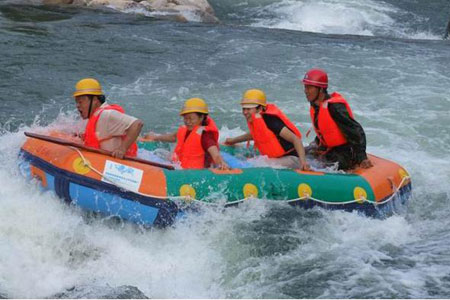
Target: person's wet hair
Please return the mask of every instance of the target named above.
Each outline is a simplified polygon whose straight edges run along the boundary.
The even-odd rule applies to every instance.
[[[208,114],[206,114],[197,112],[195,113],[199,116],[197,117],[202,117],[203,115],[203,119],[201,125],[203,126],[207,126],[207,120]]]

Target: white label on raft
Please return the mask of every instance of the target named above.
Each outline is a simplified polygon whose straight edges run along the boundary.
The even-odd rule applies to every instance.
[[[143,174],[143,170],[131,167],[118,163],[112,161],[106,160],[105,168],[103,173],[102,182],[112,183],[116,184],[128,190],[138,192],[142,179]]]

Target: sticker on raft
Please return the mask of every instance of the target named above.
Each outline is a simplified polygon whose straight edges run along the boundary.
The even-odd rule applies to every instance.
[[[111,161],[107,160],[105,166],[102,179],[103,182],[112,183],[116,184],[120,186],[129,190],[137,192],[139,189],[142,179],[143,174],[143,170],[131,167]]]

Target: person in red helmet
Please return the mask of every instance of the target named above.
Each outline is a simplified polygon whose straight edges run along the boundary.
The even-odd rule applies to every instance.
[[[367,157],[366,150],[366,137],[363,128],[354,118],[351,108],[347,102],[339,93],[335,92],[330,95],[327,90],[328,86],[328,76],[326,72],[320,69],[311,69],[305,75],[302,81],[304,85],[304,92],[307,99],[310,104],[310,114],[313,127],[316,133],[316,139],[305,149],[307,153],[311,154],[328,163],[338,163],[339,170],[346,170],[353,169],[359,166],[363,168],[368,168],[373,165]]]

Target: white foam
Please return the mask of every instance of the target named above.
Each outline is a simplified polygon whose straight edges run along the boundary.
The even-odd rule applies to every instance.
[[[0,193],[0,231],[3,237],[0,246],[0,268],[2,292],[6,292],[11,297],[25,298],[48,297],[73,286],[84,284],[93,284],[101,286],[117,286],[127,284],[139,287],[148,297],[165,298],[176,298],[188,295],[199,298],[225,297],[216,283],[222,263],[214,248],[210,247],[212,240],[208,231],[191,228],[197,226],[204,228],[203,224],[180,223],[175,229],[141,231],[130,225],[114,226],[110,228],[108,224],[91,218],[88,224],[78,209],[66,205],[51,192],[40,192],[37,182],[28,182],[19,174],[17,153],[25,138],[22,131],[0,135],[0,158],[3,167],[0,171],[0,179],[3,183]],[[45,132],[50,128],[33,128],[22,129]],[[64,125],[52,124],[52,128],[64,129]],[[203,260],[205,254],[209,258]]]
[[[428,236],[438,231],[448,212],[448,188],[444,183],[450,180],[449,168],[448,129],[439,124],[448,117],[439,103],[449,104],[439,85],[446,86],[450,78],[444,74],[426,72],[417,74],[406,65],[392,76],[400,83],[392,90],[392,79],[382,77],[384,65],[365,64],[363,71],[378,79],[373,87],[363,78],[359,78],[357,67],[338,76],[347,95],[358,118],[363,123],[368,139],[368,152],[399,162],[409,171],[413,179],[412,217],[397,216],[384,220],[375,220],[348,213],[323,211],[304,224],[301,218],[311,213],[284,207],[280,216],[269,220],[268,229],[277,228],[277,222],[291,213],[299,214],[299,220],[290,223],[279,236],[281,243],[289,244],[289,238],[306,238],[289,252],[257,256],[259,241],[269,233],[262,231],[253,236],[250,225],[265,221],[274,206],[264,201],[252,200],[239,207],[222,211],[210,209],[199,215],[192,215],[174,227],[164,230],[139,231],[131,225],[114,226],[97,219],[85,221],[77,208],[66,206],[51,193],[39,193],[36,183],[30,184],[13,171],[17,162],[15,156],[24,139],[21,132],[31,128],[22,128],[19,133],[6,133],[0,137],[0,160],[5,167],[0,172],[0,179],[7,184],[0,192],[3,212],[0,218],[0,230],[8,242],[0,244],[0,284],[11,297],[46,297],[76,285],[93,283],[100,286],[117,286],[127,284],[136,286],[149,297],[162,298],[195,297],[199,298],[246,297],[282,297],[281,291],[294,283],[327,281],[322,297],[384,297],[378,290],[400,292],[404,295],[427,297],[423,284],[428,279],[439,280],[444,276],[446,268],[427,261],[440,254],[425,253],[413,248],[421,244],[421,239],[429,241],[431,250],[439,249]],[[111,87],[114,98],[146,94],[156,95],[153,72],[128,85]],[[68,129],[78,122],[75,114],[60,114],[57,121],[46,127],[34,125],[32,129],[43,133],[51,129]],[[190,86],[177,89],[179,93],[171,102],[174,120],[178,121],[179,104],[192,93]],[[242,134],[248,129],[229,122],[233,127],[221,126],[221,141],[228,137]],[[173,115],[166,107],[158,107],[158,114],[168,130],[173,124],[164,117]],[[230,120],[242,120],[238,105],[224,111],[233,115]],[[419,267],[394,266],[404,255]],[[425,92],[419,83],[426,82],[428,77],[437,78]],[[397,249],[414,249],[401,255],[387,251],[390,247]],[[436,130],[434,135],[423,131],[429,124]],[[386,68],[396,66],[395,57],[386,62]],[[288,268],[298,265],[307,271],[300,273]],[[280,101],[280,108],[288,110],[290,103]],[[344,280],[337,280],[329,274],[341,273]],[[414,62],[415,68],[424,68],[426,62]],[[377,282],[378,291],[364,283]],[[290,269],[290,278],[283,277],[284,271]],[[11,258],[9,253],[17,253],[17,257]],[[430,220],[435,215],[439,221]],[[169,95],[169,89],[161,91]],[[280,94],[279,99],[287,98]]]
[[[285,0],[268,5],[262,10],[274,18],[265,18],[253,23],[253,26],[286,29],[331,34],[344,34],[374,36],[383,35],[403,38],[418,39],[440,39],[442,38],[429,32],[418,32],[410,29],[404,24],[400,24],[392,17],[403,13],[398,9],[384,1],[362,0],[307,0],[303,1],[289,0]]]
[[[85,214],[75,207],[67,205],[52,192],[42,192],[37,181],[29,182],[19,174],[17,153],[25,140],[24,131],[45,133],[51,130],[69,131],[78,121],[75,114],[61,114],[55,122],[46,127],[37,126],[25,127],[15,133],[6,133],[0,136],[0,159],[3,167],[0,171],[0,180],[4,183],[0,193],[0,231],[3,237],[0,247],[0,287],[9,297],[20,298],[38,298],[49,297],[72,287],[81,285],[110,286],[133,285],[152,298],[226,298],[226,292],[220,284],[223,269],[226,265],[221,254],[223,249],[216,247],[226,238],[232,238],[230,226],[236,218],[250,221],[258,218],[266,211],[266,206],[257,200],[251,201],[237,209],[232,208],[225,211],[205,208],[201,214],[194,214],[180,221],[172,228],[152,230],[142,230],[130,224],[113,224],[102,218],[84,218]]]
[[[240,231],[239,226],[246,228],[257,222],[264,222],[265,214],[270,212],[274,204],[266,201],[251,200],[238,207],[225,210],[207,209],[200,214],[194,214],[183,220],[174,227],[163,230],[141,231],[131,225],[111,226],[99,219],[84,219],[82,213],[74,207],[67,206],[51,192],[40,193],[37,184],[27,182],[17,174],[15,156],[24,139],[20,132],[7,134],[0,137],[3,168],[0,172],[0,179],[8,184],[1,191],[0,231],[6,238],[6,243],[0,244],[0,274],[9,274],[2,278],[2,285],[10,297],[47,297],[73,286],[92,284],[99,286],[119,286],[125,284],[135,286],[151,298],[221,298],[233,295],[247,297],[280,296],[275,292],[278,286],[289,283],[287,279],[272,280],[279,277],[283,269],[293,264],[303,265],[313,261],[322,267],[310,271],[315,273],[301,275],[307,278],[325,276],[340,266],[347,278],[345,282],[330,280],[323,296],[339,295],[345,297],[362,294],[357,284],[366,280],[377,280],[379,287],[397,289],[390,282],[399,282],[418,295],[424,280],[423,275],[412,270],[401,272],[394,268],[384,270],[372,265],[394,260],[382,247],[402,247],[419,239],[413,228],[401,215],[385,220],[376,220],[343,212],[323,212],[321,216],[316,217],[321,226],[290,223],[289,229],[279,237],[283,239],[305,237],[307,243],[301,243],[288,253],[259,257],[252,254],[258,246],[256,237],[255,243],[236,241],[239,235],[254,234]],[[229,130],[223,126],[224,135],[242,133],[239,128]],[[292,208],[274,205],[289,214]],[[432,276],[431,269],[425,264],[426,276]],[[328,257],[338,257],[321,266],[321,261],[327,261]],[[292,280],[297,280],[300,275],[294,272]],[[71,120],[61,117],[63,125]],[[226,285],[221,284],[230,274]],[[51,128],[58,128],[58,124],[51,124]],[[307,212],[295,211],[301,216]],[[276,223],[276,218],[268,221]],[[36,128],[43,131],[47,128]]]

